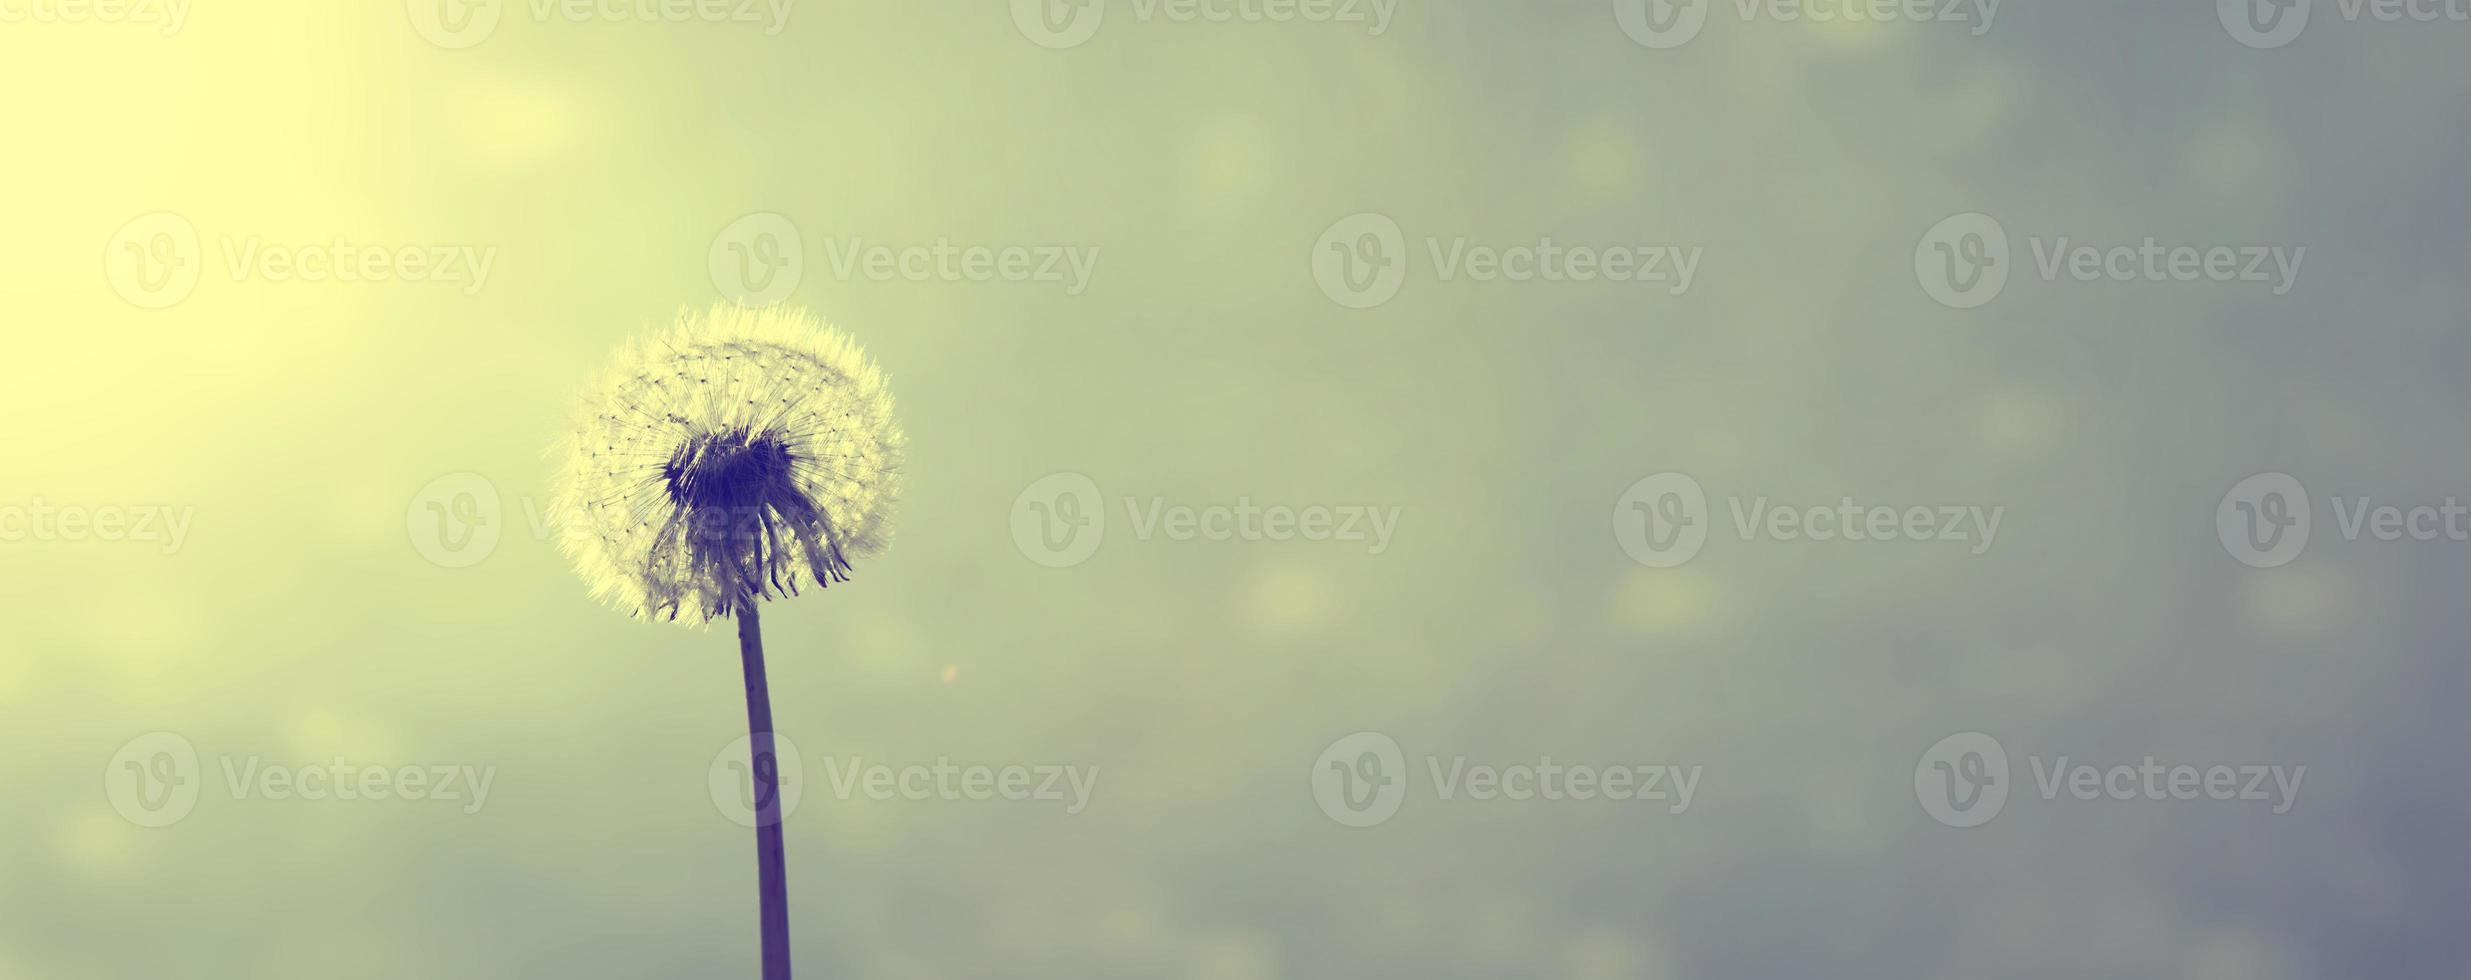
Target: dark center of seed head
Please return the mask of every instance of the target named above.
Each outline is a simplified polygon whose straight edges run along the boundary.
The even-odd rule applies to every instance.
[[[757,507],[791,489],[791,460],[786,446],[768,435],[733,430],[697,436],[680,447],[663,467],[668,493],[673,502],[692,511]]]

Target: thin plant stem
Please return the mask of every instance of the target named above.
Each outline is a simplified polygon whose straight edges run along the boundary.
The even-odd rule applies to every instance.
[[[734,609],[741,649],[750,732],[750,770],[757,806],[756,824],[760,906],[759,915],[763,980],[791,980],[791,962],[779,770],[756,600],[742,595]]]

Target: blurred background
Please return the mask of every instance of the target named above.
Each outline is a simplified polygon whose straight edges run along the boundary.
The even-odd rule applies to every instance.
[[[2333,2],[1740,7],[1734,0],[858,2],[0,2],[0,427],[0,978],[754,976],[754,863],[727,762],[747,723],[730,633],[633,622],[590,601],[556,549],[547,478],[570,400],[620,341],[717,302],[793,304],[847,327],[889,371],[912,442],[894,546],[839,587],[767,610],[775,715],[803,758],[787,842],[797,964],[812,977],[1964,977],[2427,978],[2471,976],[2463,538],[2443,505],[2471,494],[2464,387],[2471,25],[2444,6],[2393,22]],[[1759,515],[1979,508],[1996,537],[1813,541]],[[872,791],[850,774],[937,768],[1027,774],[1022,791]],[[1690,775],[1689,799],[1579,793],[1571,766]],[[2256,794],[2171,786],[2175,767],[2260,767]],[[2180,247],[2263,257],[2262,281],[2168,258]],[[1576,274],[1611,257],[1658,264],[1638,282]],[[2399,508],[2397,535],[2355,515]]]

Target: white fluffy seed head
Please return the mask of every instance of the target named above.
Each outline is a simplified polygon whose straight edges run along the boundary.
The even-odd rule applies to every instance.
[[[847,336],[800,311],[723,307],[682,315],[672,330],[628,344],[578,402],[553,505],[562,522],[561,544],[595,597],[635,616],[702,626],[746,603],[848,579],[848,558],[876,554],[887,539],[903,441],[884,376]]]

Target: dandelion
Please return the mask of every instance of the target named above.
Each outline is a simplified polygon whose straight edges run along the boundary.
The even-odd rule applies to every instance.
[[[886,382],[851,339],[801,313],[723,307],[684,317],[669,333],[628,345],[579,404],[554,506],[565,517],[562,544],[595,597],[637,617],[704,626],[719,618],[735,618],[742,653],[757,815],[762,960],[765,980],[790,977],[785,874],[777,768],[758,612],[759,602],[849,580],[852,558],[874,554],[885,542],[902,444]]]

